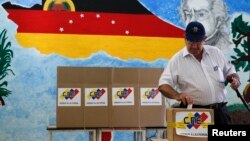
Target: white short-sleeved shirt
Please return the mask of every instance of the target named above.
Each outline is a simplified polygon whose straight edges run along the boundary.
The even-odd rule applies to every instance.
[[[204,49],[202,59],[200,63],[192,54],[188,53],[186,47],[184,48],[172,57],[161,76],[159,81],[159,85],[167,84],[171,86],[179,92],[185,92],[192,96],[194,104],[201,105],[206,105],[225,101],[227,92],[226,91],[224,83],[227,76],[233,73],[236,73],[234,66],[228,61],[222,51],[217,48],[212,46],[204,45]]]

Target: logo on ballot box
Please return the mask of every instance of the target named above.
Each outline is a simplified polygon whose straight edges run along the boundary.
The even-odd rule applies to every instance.
[[[108,101],[107,98],[108,100],[107,92],[108,92],[107,88],[85,88],[85,106],[106,106],[108,105]]]
[[[146,105],[150,106],[157,105],[162,105],[162,99],[161,94],[158,90],[158,88],[140,88],[140,95],[141,105],[144,106],[148,106]]]
[[[112,88],[112,105],[134,105],[134,88],[132,87],[122,87],[118,88]]]
[[[191,112],[187,111],[189,112],[177,112],[176,115],[176,121],[175,125],[176,129],[176,134],[179,135],[191,137],[206,137],[208,136],[208,132],[207,129],[209,124],[210,126],[211,122],[211,114],[208,112]]]
[[[58,88],[58,106],[81,106],[81,88]]]

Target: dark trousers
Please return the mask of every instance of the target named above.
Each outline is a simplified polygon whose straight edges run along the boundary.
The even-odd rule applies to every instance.
[[[231,123],[231,119],[230,117],[226,106],[227,102],[221,102],[223,103],[218,103],[207,105],[193,105],[193,108],[200,108],[213,109],[214,111],[214,119],[215,125],[230,125]],[[180,105],[181,108],[187,108],[187,106],[182,103]]]

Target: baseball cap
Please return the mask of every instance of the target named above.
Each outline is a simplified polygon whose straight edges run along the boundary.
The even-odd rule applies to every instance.
[[[191,22],[187,25],[185,32],[187,41],[188,40],[189,41],[195,41],[199,42],[203,40],[205,36],[205,29],[203,25],[199,22],[195,21]]]

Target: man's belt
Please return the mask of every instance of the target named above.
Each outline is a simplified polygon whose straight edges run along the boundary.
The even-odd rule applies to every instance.
[[[226,106],[227,102],[220,102],[222,103],[217,103],[206,105],[197,105],[193,104],[193,108],[201,108],[214,109],[222,108],[222,107]]]
[[[199,108],[214,109],[218,109],[223,107],[226,106],[227,102],[220,102],[222,103],[217,103],[206,105],[199,105],[193,104],[192,108]],[[180,104],[180,108],[187,108],[187,106],[182,103]]]

